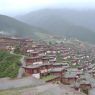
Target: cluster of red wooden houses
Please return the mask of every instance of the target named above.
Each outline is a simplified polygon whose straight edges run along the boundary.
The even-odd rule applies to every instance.
[[[85,53],[85,51],[83,52],[80,47],[78,49],[74,44],[70,43],[64,43],[48,45],[48,44],[44,42],[40,42],[38,43],[31,41],[33,40],[10,38],[0,38],[0,50],[7,50],[9,51],[16,47],[18,44],[22,53],[26,56],[24,60],[26,64],[26,65],[22,67],[25,71],[25,75],[33,76],[40,79],[43,79],[43,77],[53,76],[51,78],[46,81],[49,82],[60,82],[64,84],[69,85],[77,90],[79,90],[81,88],[83,90],[87,90],[92,88],[92,83],[88,81],[87,76],[85,78],[85,70],[88,71],[89,74],[94,76],[95,72],[95,69],[92,70],[93,67],[94,69],[94,65],[91,62],[91,57]],[[62,62],[59,63],[57,59],[57,54],[60,54],[61,59]]]

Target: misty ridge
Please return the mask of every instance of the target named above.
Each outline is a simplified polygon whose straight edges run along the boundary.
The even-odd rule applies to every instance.
[[[27,14],[20,16],[17,17],[18,19],[30,25],[42,28],[42,29],[46,30],[50,33],[55,34],[62,36],[65,35],[63,36],[70,37],[74,37],[84,41],[92,42],[92,43],[94,42],[94,38],[95,34],[93,33],[95,30],[95,21],[94,19],[95,15],[95,11],[93,10],[81,10],[65,9],[43,9],[41,10],[36,11],[32,12],[31,12]]]
[[[19,15],[13,18],[5,17],[4,19],[1,18],[3,16],[0,16],[1,19],[2,19],[0,23],[1,25],[0,29],[1,31],[5,31],[9,32],[9,31],[13,32],[13,35],[21,36],[23,37],[28,36],[26,37],[31,37],[39,39],[39,33],[52,35],[56,35],[61,37],[74,38],[78,39],[82,41],[90,42],[91,43],[95,43],[95,19],[94,21],[95,15],[95,11],[93,10],[82,10],[64,9],[40,9],[42,10],[33,11],[23,15],[24,14],[19,14]],[[8,22],[6,19],[6,22],[5,22],[5,18],[8,19],[10,19]],[[15,24],[12,23],[16,22],[15,23]],[[12,19],[12,22],[11,20]]]
[[[95,25],[94,27],[95,23],[95,19],[94,21],[95,15],[95,10],[90,10],[92,9],[86,10],[81,10],[67,9],[44,9],[40,10],[28,13],[24,15],[18,16],[17,17],[18,19],[28,23],[28,24],[35,25],[35,24],[38,25],[35,23],[41,23],[40,19],[41,20],[45,20],[43,21],[47,20],[51,19],[52,20],[57,19],[61,20],[60,19],[65,21],[71,24],[76,25],[82,26],[86,28],[88,28],[94,31],[95,31]]]

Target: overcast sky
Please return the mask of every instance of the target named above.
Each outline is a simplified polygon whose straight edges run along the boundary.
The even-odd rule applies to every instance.
[[[0,14],[13,15],[18,15],[16,14],[27,12],[36,10],[46,8],[68,8],[83,9],[94,9],[95,7],[95,0],[0,0]]]

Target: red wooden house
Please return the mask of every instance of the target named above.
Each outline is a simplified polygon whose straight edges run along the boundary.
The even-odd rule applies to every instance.
[[[25,58],[26,64],[27,65],[35,63],[33,62],[38,62],[42,61],[41,57],[39,56],[35,57],[29,57]]]

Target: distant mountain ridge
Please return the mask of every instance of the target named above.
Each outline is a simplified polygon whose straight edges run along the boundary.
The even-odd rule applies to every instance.
[[[80,10],[66,9],[42,9],[44,10],[40,10],[32,12],[31,12],[27,14],[20,16],[16,17],[23,21],[26,21],[30,19],[31,18],[29,17],[34,18],[34,19],[32,19],[34,23],[35,19],[35,17],[36,18],[41,18],[42,20],[42,16],[45,17],[49,15],[52,15],[60,17],[73,24],[76,25],[82,26],[93,30],[94,32],[95,30],[95,25],[94,27],[95,23],[95,19],[94,21],[95,15],[95,10],[89,10],[91,9],[87,10]],[[32,22],[28,22],[28,23],[32,23]],[[39,19],[36,19],[36,20],[37,21]],[[27,18],[28,15],[29,18]]]
[[[47,32],[53,34],[51,35],[55,34],[60,36],[64,36],[69,37],[78,38],[79,40],[86,41],[91,43],[95,43],[95,38],[94,27],[93,29],[85,25],[86,24],[90,24],[89,20],[90,22],[89,18],[88,21],[89,19],[88,23],[85,22],[86,18],[87,17],[83,14],[81,14],[81,11],[64,10],[61,9],[44,9],[46,10],[41,10],[33,12],[31,12],[18,18],[20,20],[33,26],[43,28],[45,30],[47,30]],[[86,16],[89,17],[89,15]],[[81,23],[83,22],[84,24]]]

